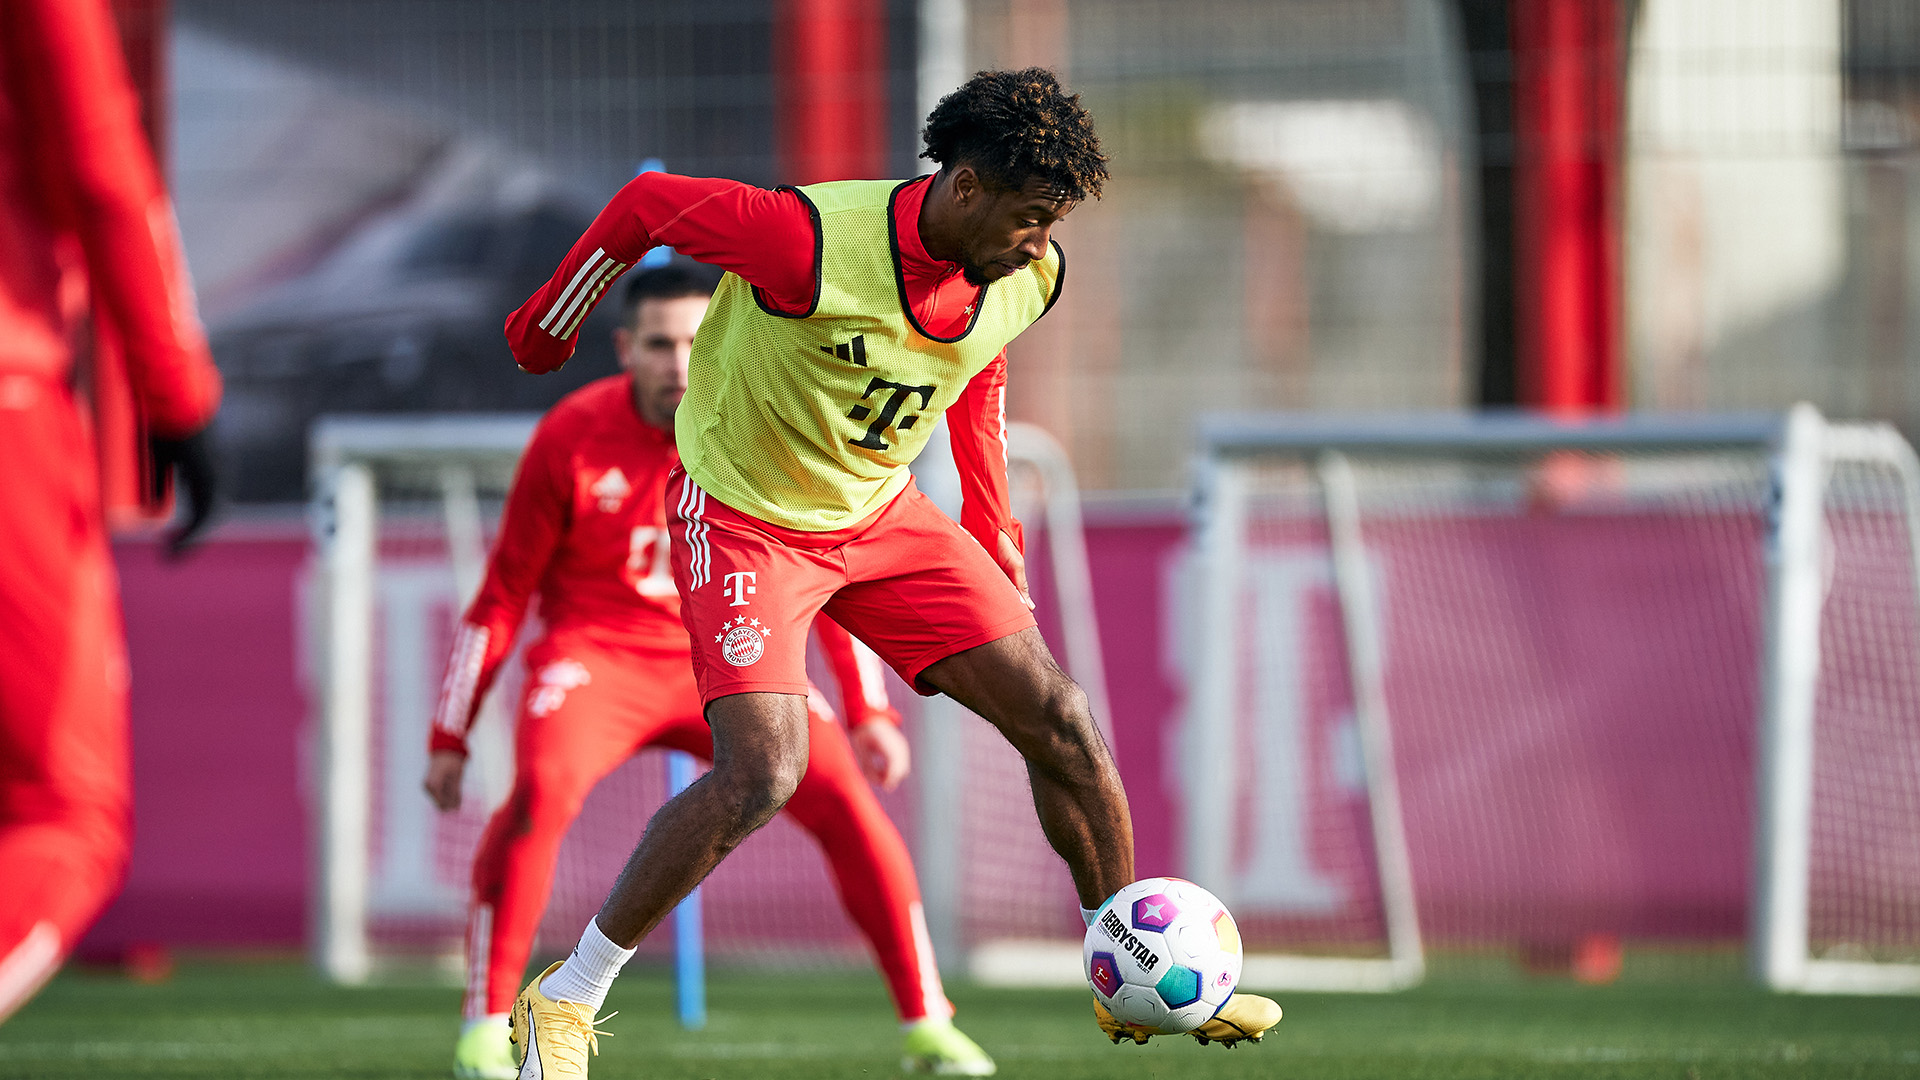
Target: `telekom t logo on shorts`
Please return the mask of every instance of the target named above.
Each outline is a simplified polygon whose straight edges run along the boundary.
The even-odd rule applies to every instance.
[[[756,572],[731,572],[723,576],[723,594],[730,599],[730,606],[746,606],[749,602],[748,597],[758,592],[755,584]]]

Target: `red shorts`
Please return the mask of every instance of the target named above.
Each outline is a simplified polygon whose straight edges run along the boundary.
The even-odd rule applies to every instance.
[[[593,638],[561,631],[535,643],[526,653],[527,675],[515,724],[515,778],[537,810],[561,816],[557,832],[564,832],[592,788],[618,766],[645,749],[658,747],[682,751],[708,761],[713,757],[712,735],[702,713],[684,646],[608,645]],[[820,690],[808,683],[809,775],[830,786],[864,785],[845,737],[826,733],[840,725],[839,717]]]
[[[921,695],[937,693],[917,680],[922,671],[938,660],[1036,625],[1005,572],[971,536],[911,484],[884,507],[851,528],[808,533],[771,524],[720,504],[677,468],[667,484],[675,508],[672,529],[672,570],[680,593],[682,618],[693,641],[693,665],[703,704],[721,696],[750,692],[807,694],[805,663],[807,631],[821,610],[869,646]]]

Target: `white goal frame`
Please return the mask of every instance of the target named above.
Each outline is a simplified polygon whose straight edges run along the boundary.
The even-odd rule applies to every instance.
[[[368,935],[372,874],[370,857],[373,780],[371,762],[380,469],[402,467],[434,476],[440,486],[457,595],[472,596],[484,571],[484,539],[476,492],[476,467],[512,470],[540,418],[531,413],[467,416],[325,416],[315,421],[310,440],[318,624],[312,639],[320,712],[316,741],[315,872],[311,892],[311,953],[315,966],[337,983],[364,984],[375,970]]]
[[[965,798],[969,772],[964,729],[974,715],[952,699],[939,695],[922,699],[914,760],[919,776],[917,811],[919,823],[913,853],[930,940],[942,972],[967,975],[982,984],[1004,986],[1071,986],[1083,983],[1079,940],[1040,941],[1020,939],[968,943],[963,932]],[[1046,558],[1051,574],[1060,621],[1062,666],[1082,688],[1102,735],[1111,747],[1114,737],[1077,479],[1065,449],[1047,430],[1027,422],[1007,424],[1008,471],[1030,470],[1038,484],[1039,506],[1013,508],[1031,526],[1037,510],[1045,524]],[[915,462],[917,482],[938,503],[959,501],[957,473],[937,454],[925,454]]]
[[[1768,610],[1755,860],[1756,873],[1750,965],[1756,978],[1774,990],[1813,993],[1872,994],[1920,992],[1920,964],[1813,959],[1808,948],[1816,709],[1823,600],[1822,532],[1825,488],[1831,467],[1845,461],[1892,466],[1901,477],[1910,550],[1920,584],[1920,462],[1910,444],[1888,424],[1827,424],[1811,406],[1801,404],[1786,418],[1776,468],[1778,502],[1770,545]]]
[[[1857,462],[1890,466],[1901,478],[1917,583],[1920,578],[1920,468],[1913,450],[1889,424],[1831,423],[1803,403],[1783,415],[1642,415],[1572,422],[1525,414],[1361,416],[1306,414],[1208,417],[1202,424],[1194,526],[1199,557],[1199,626],[1231,627],[1245,560],[1249,468],[1257,459],[1302,458],[1314,464],[1332,546],[1334,587],[1342,620],[1387,929],[1388,957],[1360,959],[1249,954],[1241,983],[1249,988],[1384,991],[1412,986],[1424,976],[1425,961],[1393,763],[1376,616],[1347,455],[1392,456],[1741,449],[1769,456],[1776,502],[1769,525],[1760,745],[1750,961],[1754,977],[1775,990],[1822,993],[1920,992],[1920,965],[1823,960],[1809,956],[1808,923],[1815,706],[1820,658],[1823,502],[1829,473],[1835,464]],[[1187,876],[1203,882],[1227,882],[1234,792],[1233,693],[1240,684],[1238,649],[1202,648],[1185,726],[1187,815],[1184,839]]]
[[[311,434],[312,514],[317,576],[312,666],[320,692],[316,745],[315,872],[311,895],[313,964],[337,983],[364,983],[376,968],[368,933],[371,892],[372,718],[380,474],[404,468],[420,485],[439,489],[457,595],[472,596],[484,571],[485,548],[475,474],[510,474],[540,417],[535,414],[328,417],[318,419]],[[943,698],[927,698],[915,758],[919,786],[919,830],[914,846],[928,931],[944,967],[995,977],[992,954],[968,967],[961,934],[963,800],[966,782],[961,708]],[[1107,692],[1077,485],[1065,451],[1043,429],[1015,422],[1008,427],[1010,469],[1031,470],[1038,482],[1046,550],[1029,554],[1048,562],[1059,608],[1063,665],[1083,687],[1109,741]],[[1046,981],[1073,984],[1081,980],[1076,940],[1070,962],[1041,964]],[[507,717],[486,724],[497,734],[508,731]],[[1030,961],[1009,977],[1030,982]]]

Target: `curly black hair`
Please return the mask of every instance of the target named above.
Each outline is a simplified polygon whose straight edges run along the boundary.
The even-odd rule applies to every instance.
[[[1060,188],[1075,202],[1099,194],[1109,173],[1090,114],[1080,104],[1079,94],[1067,95],[1052,72],[1034,66],[1020,71],[981,71],[940,101],[929,115],[922,134],[927,149],[920,155],[943,166],[970,165],[991,185],[1017,190],[1036,177]]]

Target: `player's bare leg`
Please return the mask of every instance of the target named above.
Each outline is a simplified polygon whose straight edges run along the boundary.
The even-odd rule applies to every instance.
[[[926,668],[920,678],[994,724],[1027,762],[1035,805],[1043,831],[1056,852],[1068,863],[1082,907],[1094,908],[1133,879],[1134,841],[1127,799],[1111,753],[1093,720],[1085,693],[1059,668],[1037,629],[1030,627],[1012,635],[950,656]]]
[[[1036,627],[948,657],[927,668],[920,677],[996,725],[1027,761],[1036,807],[1049,842],[1069,864],[1083,908],[1094,909],[1133,879],[1133,840],[1127,800],[1109,749],[1093,721],[1084,692],[1059,668]],[[1191,1033],[1203,1043],[1216,1041],[1231,1048],[1243,1039],[1258,1041],[1282,1016],[1278,1004],[1258,995],[1234,994],[1209,1022]],[[1127,1037],[1144,1044],[1157,1030],[1130,1028],[1116,1020],[1095,1002],[1096,1020],[1115,1043]]]
[[[806,769],[809,745],[805,696],[758,693],[727,696],[709,704],[707,714],[713,737],[713,769],[657,810],[599,912],[568,959],[550,968],[523,990],[511,1016],[512,1040],[523,1048],[522,1076],[585,1078],[589,1053],[597,1051],[593,1019],[615,977],[636,946],[737,845],[772,818],[791,797]]]
[[[750,692],[718,698],[706,707],[714,745],[713,768],[656,812],[596,918],[603,933],[626,949],[638,944],[736,846],[780,812],[805,774],[808,755],[808,724],[805,696]]]

